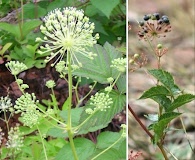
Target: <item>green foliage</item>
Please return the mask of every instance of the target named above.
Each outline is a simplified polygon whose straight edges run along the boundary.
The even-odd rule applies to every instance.
[[[107,18],[109,18],[113,9],[120,3],[120,0],[112,0],[102,1],[100,4],[99,0],[91,0],[92,5],[98,9],[105,15],[106,15]]]
[[[153,122],[149,127],[149,129],[151,129],[155,132],[153,141],[156,145],[159,142],[167,131],[168,124],[174,119],[180,115],[182,113],[176,112],[172,112],[176,109],[187,103],[191,102],[195,99],[195,95],[182,93],[178,86],[176,85],[172,76],[170,73],[161,69],[152,69],[154,70],[149,70],[149,73],[155,77],[161,84],[154,87],[152,87],[144,92],[140,98],[140,99],[144,99],[149,98],[153,100],[159,104],[160,110],[161,110],[160,115],[154,114],[156,115],[151,115],[145,116],[149,119],[153,121]]]
[[[88,58],[78,53],[77,54],[78,59],[83,65],[83,67],[73,72],[73,74],[79,76],[83,77],[87,77],[96,81],[102,84],[104,84],[108,83],[107,78],[111,77],[116,78],[119,72],[115,71],[114,69],[110,67],[111,63],[111,61],[122,56],[113,46],[106,42],[102,48],[102,46],[97,44],[92,48],[90,48],[90,51],[97,54],[97,55],[92,62],[89,58]]]
[[[2,64],[5,57],[8,62],[11,58],[10,57],[10,56],[5,54],[6,51],[11,47],[12,43],[6,43],[0,51],[0,64]]]
[[[151,70],[149,70],[149,73],[152,75],[159,81],[169,90],[171,95],[175,95],[180,93],[181,91],[178,86],[174,83],[174,80],[171,74],[169,72],[159,69],[161,70],[155,69]]]
[[[76,138],[75,137],[74,142],[76,149],[76,151],[78,155],[80,160],[84,160],[88,159],[89,156],[92,155],[95,149],[95,144],[89,140],[84,138]],[[55,158],[59,160],[74,160],[74,159],[71,148],[70,144],[68,143],[69,144],[65,144],[63,148],[60,151]],[[64,156],[64,152],[65,154],[67,156]]]
[[[38,68],[42,68],[45,67],[46,63],[45,65],[44,59],[41,59],[40,55],[36,53],[37,47],[38,49],[39,44],[35,44],[34,46],[30,45],[22,45],[21,48],[17,47],[14,47],[14,50],[10,53],[10,57],[15,60],[17,60],[23,62],[28,68],[32,68],[34,66]]]
[[[165,132],[165,129],[167,129],[167,125],[169,124],[171,120],[179,116],[180,114],[181,113],[171,112],[167,112],[169,113],[165,113],[159,117],[159,119],[157,123],[154,123],[152,128],[153,128],[155,134],[154,137],[153,141],[155,145],[156,144],[160,141],[158,140],[161,140]]]
[[[195,99],[195,95],[189,94],[184,94],[180,95],[173,101],[168,109],[166,110],[171,111],[172,111],[179,107],[181,107],[181,106],[194,100]]]
[[[29,20],[31,21],[23,22],[25,23],[21,25],[21,29],[18,25],[19,24],[14,25],[16,24],[10,24],[5,22],[1,22],[0,25],[0,29],[4,30],[12,34],[13,34],[13,35],[19,43],[22,43],[25,38],[27,35],[28,34],[32,31],[42,23],[40,20]]]
[[[114,116],[115,115],[123,110],[125,105],[125,95],[123,95],[115,91],[113,91],[109,94],[112,99],[113,99],[113,103],[110,108],[103,112],[101,111],[96,112],[96,113],[91,116],[88,114],[87,114],[85,110],[88,108],[94,108],[91,104],[90,106],[90,101],[83,107],[82,108],[78,108],[72,109],[71,115],[72,119],[72,124],[74,128],[77,128],[78,125],[80,127],[76,130],[75,135],[85,134],[89,132],[93,132],[99,129],[106,127],[110,121],[111,121]],[[48,133],[50,136],[57,137],[64,137],[64,138],[68,136],[65,130],[60,129],[56,128],[52,128]],[[68,111],[66,110],[60,112],[60,114],[64,121],[67,121],[68,117]],[[79,124],[82,124],[87,118],[87,122],[80,126]]]

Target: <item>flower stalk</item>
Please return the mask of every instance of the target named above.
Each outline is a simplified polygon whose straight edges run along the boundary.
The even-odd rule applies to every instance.
[[[69,98],[70,100],[68,106],[68,115],[67,126],[67,130],[69,138],[70,144],[73,154],[75,160],[78,160],[78,158],[75,147],[73,140],[72,124],[71,123],[71,114],[72,98],[72,71],[70,63],[71,65],[71,58],[70,53],[71,52],[67,51],[67,55],[68,63],[69,64],[68,67],[68,82]]]

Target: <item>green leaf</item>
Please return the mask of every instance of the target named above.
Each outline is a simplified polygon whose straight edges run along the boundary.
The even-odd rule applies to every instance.
[[[71,120],[72,118],[71,123],[72,121],[72,126],[74,126],[78,125],[78,124],[80,120],[81,115],[84,109],[82,108],[84,107],[79,107],[81,108],[75,108],[71,110]],[[64,110],[60,112],[60,116],[62,117],[64,121],[67,121],[68,117],[68,111],[66,110]]]
[[[84,107],[79,107],[81,108],[75,108],[71,110],[71,119],[72,125],[73,127],[78,125],[80,120],[81,115],[84,109],[82,108]],[[64,138],[68,137],[67,131],[63,129],[56,128],[52,128],[52,130],[51,128],[47,134],[53,137],[59,137]],[[66,110],[64,110],[60,112],[60,115],[65,122],[67,121],[68,117],[68,111]]]
[[[42,22],[39,20],[29,20],[31,21],[24,22],[24,24],[22,26],[22,34],[21,34],[18,24],[11,24],[3,22],[0,23],[0,29],[4,30],[12,34],[16,37],[16,39],[22,42],[27,34],[35,28],[39,26]]]
[[[159,121],[166,119],[172,120],[173,119],[180,115],[181,115],[181,113],[175,112],[167,112],[163,114],[159,117]]]
[[[5,22],[0,22],[0,29],[4,30],[12,34],[18,39],[20,39],[20,33],[18,25],[14,24],[10,24]]]
[[[92,48],[90,48],[90,51],[97,54],[97,56],[92,60],[84,56],[83,56],[79,53],[75,53],[78,59],[78,61],[82,63],[83,65],[84,66],[80,68],[73,72],[73,74],[79,76],[84,77],[88,77],[102,84],[104,84],[108,83],[107,80],[107,78],[111,77],[116,78],[118,74],[114,69],[110,67],[111,63],[112,60],[118,58],[122,56],[113,46],[108,43],[105,43],[103,47],[97,44]]]
[[[36,4],[36,5],[32,3],[28,3],[23,6],[24,16],[25,19],[35,19],[35,18],[44,16],[47,12],[46,9],[43,8]]]
[[[150,98],[157,102],[160,106],[161,108],[162,106],[165,110],[166,111],[167,111],[171,104],[171,100],[164,95],[160,95],[156,96]]]
[[[68,105],[70,101],[70,100],[69,96],[66,101],[64,103],[62,107],[62,110],[68,110]]]
[[[111,132],[105,131],[107,132],[102,132],[102,133],[98,135],[97,140],[96,148],[97,147],[99,149],[103,149],[107,148],[114,143],[121,137],[121,133],[115,132]],[[119,147],[113,146],[117,149]],[[119,146],[119,144],[115,144],[118,146]]]
[[[25,55],[31,58],[32,58],[32,61],[34,59],[35,55],[35,53],[39,45],[40,44],[36,44],[34,45],[28,45],[22,46],[23,52]]]
[[[86,134],[86,133],[95,131],[99,129],[101,129],[107,126],[108,124],[116,114],[120,112],[124,109],[126,98],[126,96],[119,93],[115,91],[113,91],[108,95],[113,99],[113,103],[110,108],[105,111],[98,111],[83,125],[82,126],[75,134],[75,135]],[[95,107],[88,104],[90,104],[90,100],[84,107],[76,108],[72,109],[71,112],[72,122],[72,126],[75,127],[77,126],[87,119],[90,115],[85,112],[85,111],[88,107],[93,109]],[[48,135],[55,137],[62,137],[66,138],[68,136],[66,131],[58,128],[53,128],[49,130]],[[67,121],[68,113],[67,115],[67,110],[63,110],[60,114],[64,121]]]
[[[7,51],[10,46],[11,48],[12,43],[6,43],[0,51],[0,55],[2,55],[3,56],[5,52],[6,51]]]
[[[152,75],[158,80],[170,91],[172,95],[177,95],[175,94],[181,93],[181,91],[177,85],[175,85],[174,80],[171,74],[168,72],[161,69],[152,69],[154,70],[149,70],[149,73]]]
[[[195,100],[195,95],[189,94],[182,94],[184,95],[179,95],[173,102],[167,110],[168,111],[172,111],[177,108],[181,106],[194,100]]]
[[[119,78],[117,82],[116,83],[117,89],[118,87],[119,92],[124,93],[126,93],[126,74],[122,74]]]
[[[89,17],[91,17],[95,15],[96,13],[97,15],[97,10],[93,5],[89,4],[89,6],[88,4],[85,10],[85,15]],[[91,19],[90,18],[90,20],[91,20]],[[95,26],[96,26],[96,25],[95,24]]]
[[[126,97],[126,96],[119,93],[115,91],[111,91],[109,95],[112,99],[113,101],[113,103],[110,108],[106,109],[106,111],[98,111],[95,113],[93,115],[80,129],[77,134],[86,134],[86,133],[95,131],[99,129],[101,129],[107,126],[115,115],[123,110],[125,105]],[[80,124],[88,118],[89,116],[90,115],[85,112],[85,109],[90,108],[94,109],[94,106],[91,106],[89,101],[84,108],[82,115],[81,113]]]
[[[32,153],[33,159],[37,160],[35,159],[40,159],[42,151],[42,145],[37,143],[35,140],[33,143],[32,141],[32,147],[31,145],[32,151]]]
[[[98,9],[109,18],[113,9],[120,3],[120,0],[109,0],[101,1],[101,4],[99,0],[91,0],[91,4]]]
[[[180,115],[181,113],[172,112],[169,112],[165,113],[159,117],[159,121],[153,125],[153,129],[155,134],[154,135],[154,143],[156,144],[162,137],[164,133],[166,128],[167,128],[168,123],[170,123],[170,121]]]
[[[55,9],[58,8],[63,8],[63,6],[66,6],[67,0],[56,0],[50,3],[49,4],[47,8],[47,12],[51,12],[50,11]]]
[[[35,67],[38,68],[44,68],[46,65],[45,60],[44,62],[44,58],[43,60],[36,60],[34,64]]]
[[[151,98],[155,96],[157,96],[161,95],[159,96],[164,95],[165,96],[170,95],[169,91],[163,86],[157,85],[159,86],[152,87],[148,90],[144,92],[140,98],[138,99],[142,99]]]
[[[41,24],[43,23],[39,20],[33,19],[35,20],[31,20],[26,22],[25,21],[22,27],[22,29],[23,37],[24,37],[34,29],[40,25]]]
[[[76,152],[79,158],[79,160],[88,160],[90,156],[94,153],[95,149],[95,144],[89,140],[84,138],[76,138],[74,139],[74,143],[76,150]],[[74,155],[73,157],[72,150],[70,144],[70,143],[66,144],[64,146],[59,152],[55,158],[57,160],[74,160]]]
[[[91,18],[91,19],[89,20],[95,24],[95,28],[94,32],[101,33],[105,35],[109,36],[107,32],[106,32],[102,23],[96,20]]]
[[[118,150],[113,148],[112,148],[108,150],[96,158],[94,159],[97,160],[126,160],[124,159],[120,159],[120,154]],[[97,149],[96,151],[90,159],[91,159],[97,155],[101,152],[105,151],[101,149]]]

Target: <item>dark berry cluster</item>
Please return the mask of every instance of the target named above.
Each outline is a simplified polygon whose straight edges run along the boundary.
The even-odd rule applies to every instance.
[[[164,34],[171,31],[171,27],[170,22],[168,16],[164,15],[161,18],[159,13],[152,13],[154,14],[149,14],[144,16],[143,19],[145,21],[140,21],[139,24],[141,29],[138,33],[138,35],[140,39],[151,40],[155,37],[163,37],[167,36]]]

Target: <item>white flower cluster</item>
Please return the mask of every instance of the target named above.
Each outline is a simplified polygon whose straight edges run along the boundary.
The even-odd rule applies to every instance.
[[[12,107],[11,99],[7,96],[5,97],[0,97],[0,114],[2,110],[3,112],[8,110],[8,108],[9,110],[11,106]]]
[[[39,116],[40,118],[39,111],[36,109],[37,107],[38,100],[36,100],[36,95],[35,97],[34,93],[30,94],[29,93],[25,93],[25,94],[21,96],[21,97],[16,100],[14,107],[16,109],[15,113],[21,113],[21,117],[25,126],[32,127],[36,124],[40,123],[39,122]]]
[[[66,52],[70,52],[71,60],[73,65],[78,65],[79,67],[82,65],[78,60],[75,54],[76,52],[85,56],[91,59],[95,56],[97,55],[90,52],[89,52],[84,48],[89,47],[90,47],[97,43],[97,39],[99,39],[99,34],[95,34],[94,38],[92,34],[95,27],[94,23],[89,22],[89,18],[85,16],[84,15],[83,10],[77,10],[76,8],[72,7],[66,7],[61,11],[60,9],[56,9],[50,12],[44,19],[45,25],[41,25],[40,30],[46,36],[42,39],[37,37],[36,41],[43,42],[47,43],[46,44],[45,46],[40,46],[41,50],[38,51],[39,54],[50,53],[50,54],[51,55],[46,57],[46,62],[50,61],[52,59],[58,55],[60,54],[60,55],[57,60],[62,59],[66,53]],[[67,61],[68,59],[70,57],[67,57]],[[68,60],[66,64],[68,65]]]
[[[111,64],[112,63],[111,67],[115,68],[120,72],[125,72],[126,68],[126,58],[119,58],[112,60]]]
[[[7,62],[5,65],[8,69],[12,75],[17,75],[25,70],[27,70],[28,69],[26,65],[25,64],[18,61],[9,61],[11,62]]]
[[[95,106],[94,111],[98,110],[102,111],[106,111],[107,108],[110,108],[110,105],[113,103],[112,98],[110,98],[108,94],[102,93],[97,93],[93,96],[91,96],[90,101],[91,99],[90,105],[91,105]]]
[[[10,131],[8,133],[8,140],[6,144],[7,148],[13,148],[11,149],[21,150],[22,145],[23,147],[23,143],[24,137],[23,138],[22,133],[20,133],[19,128],[17,125],[16,127],[14,127],[10,128]]]

